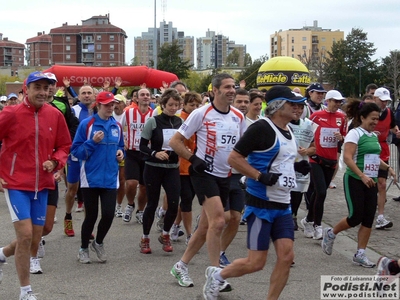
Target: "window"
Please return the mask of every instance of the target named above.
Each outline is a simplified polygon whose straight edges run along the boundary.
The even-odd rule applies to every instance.
[[[67,35],[66,37],[65,35],[65,40],[66,42],[70,42],[71,39],[69,35]]]
[[[302,46],[302,49],[305,50],[306,50],[306,46]]]
[[[335,37],[334,39],[333,37],[332,42],[335,43],[336,41]]]
[[[306,37],[302,37],[302,41],[306,41],[307,40]]]
[[[292,43],[294,43],[294,37],[292,37]]]
[[[70,51],[70,45],[66,45],[66,51]]]
[[[326,38],[324,37],[322,37],[321,40],[321,42],[326,42]]]
[[[294,46],[292,46],[292,52],[294,52]]]
[[[114,54],[110,54],[110,60],[114,60]]]
[[[101,41],[101,35],[97,35],[96,37],[97,41]]]
[[[114,50],[114,44],[110,44],[110,50]]]
[[[110,35],[109,38],[110,41],[114,41],[114,35]]]
[[[70,60],[71,58],[71,57],[68,53],[65,58],[66,60]]]
[[[101,54],[96,54],[96,59],[101,59],[101,57],[102,59]]]
[[[99,45],[96,45],[96,49],[99,50],[101,50],[101,44],[97,44]]]

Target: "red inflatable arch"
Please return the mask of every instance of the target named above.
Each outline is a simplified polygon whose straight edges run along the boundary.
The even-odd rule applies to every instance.
[[[122,81],[122,86],[139,86],[144,83],[150,88],[159,88],[163,86],[163,81],[169,84],[174,81],[178,80],[178,78],[175,74],[167,72],[149,68],[145,66],[133,66],[111,67],[95,67],[54,65],[50,68],[42,72],[51,72],[57,76],[59,86],[63,85],[62,79],[65,77],[69,78],[71,86],[82,86],[85,80],[89,84],[96,87],[101,87],[105,81],[109,81],[111,87],[113,86],[117,77],[120,77]]]

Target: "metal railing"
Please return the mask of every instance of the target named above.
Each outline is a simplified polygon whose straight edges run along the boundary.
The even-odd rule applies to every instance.
[[[389,144],[390,150],[389,164],[394,170],[396,175],[397,183],[396,181],[395,183],[393,178],[388,178],[387,185],[387,189],[388,191],[392,184],[396,185],[399,190],[400,190],[399,180],[400,176],[399,171],[400,173],[400,168],[399,163],[400,165],[399,159],[399,155],[398,150],[396,145],[392,144]]]

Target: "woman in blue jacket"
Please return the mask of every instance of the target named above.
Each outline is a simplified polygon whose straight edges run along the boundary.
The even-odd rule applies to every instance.
[[[107,259],[103,244],[103,241],[113,221],[117,190],[119,185],[118,174],[119,167],[118,163],[122,161],[124,157],[124,145],[123,132],[121,126],[112,116],[116,100],[111,92],[100,92],[96,98],[96,105],[98,113],[91,117],[85,119],[80,123],[71,148],[71,153],[80,160],[80,179],[86,213],[81,232],[81,247],[79,251],[78,258],[81,263],[91,263],[88,249],[90,237],[97,219],[99,206],[97,201],[100,197],[101,207],[101,219],[98,225],[96,238],[90,245],[91,250],[96,252],[97,257],[100,262],[105,262]]]

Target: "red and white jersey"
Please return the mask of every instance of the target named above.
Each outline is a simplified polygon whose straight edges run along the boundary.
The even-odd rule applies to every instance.
[[[212,104],[208,104],[193,111],[182,125],[178,131],[187,139],[196,133],[196,155],[207,163],[207,168],[206,172],[217,177],[224,178],[230,176],[231,168],[227,161],[230,153],[246,129],[246,123],[244,115],[237,109],[231,106],[227,113],[218,112]]]
[[[347,135],[346,134],[346,118],[344,114],[338,111],[334,112],[330,112],[326,110],[322,110],[316,112],[311,115],[310,120],[319,125],[316,131],[314,140],[316,147],[316,154],[324,158],[332,160],[337,160],[338,146],[338,141],[333,133],[338,132],[343,136]]]
[[[126,144],[129,150],[140,151],[139,146],[141,137],[141,133],[147,120],[153,115],[153,111],[149,106],[149,110],[144,114],[136,107],[129,109],[125,111],[125,118],[123,118],[121,124],[124,129],[126,128],[127,135],[126,136]]]

